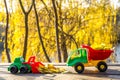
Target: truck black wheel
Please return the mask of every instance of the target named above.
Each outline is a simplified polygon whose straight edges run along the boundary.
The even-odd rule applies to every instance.
[[[84,65],[81,63],[77,63],[74,67],[75,71],[80,74],[81,73],[84,71]]]
[[[22,66],[20,69],[20,73],[27,73],[28,72],[28,68],[26,66]]]
[[[10,68],[10,72],[13,74],[17,73],[18,71],[18,70],[17,66],[13,66]]]
[[[98,63],[97,66],[98,70],[101,72],[105,72],[107,69],[107,64],[104,62],[102,61]]]

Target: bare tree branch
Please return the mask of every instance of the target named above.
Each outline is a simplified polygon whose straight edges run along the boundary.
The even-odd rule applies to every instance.
[[[49,61],[47,62],[51,62],[47,54],[46,50],[44,46],[44,41],[43,43],[42,36],[40,30],[39,21],[37,12],[35,2],[34,4],[34,8],[36,19],[37,26],[39,38],[42,46],[43,51],[47,60]]]
[[[35,0],[32,0],[32,3],[29,9],[27,10],[29,11],[25,11],[25,8],[24,8],[21,0],[19,0],[20,4],[21,7],[24,14],[29,14],[32,9],[33,4]]]
[[[58,30],[60,31],[58,32],[62,32],[61,33],[66,35],[67,36],[72,39],[76,46],[77,49],[78,47],[77,42],[76,41],[72,35],[68,34],[63,31]]]
[[[26,14],[26,12],[22,4],[22,2],[23,1],[19,0],[20,5],[24,14]]]
[[[47,12],[49,13],[49,11],[47,7],[47,6],[43,0],[41,0],[41,1],[44,5]]]

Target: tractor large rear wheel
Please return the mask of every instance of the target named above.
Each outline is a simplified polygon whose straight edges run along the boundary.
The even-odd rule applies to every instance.
[[[10,72],[13,74],[15,74],[19,71],[18,70],[17,66],[13,66],[10,68]]]
[[[20,73],[27,73],[28,72],[28,68],[26,66],[22,66],[20,69]]]

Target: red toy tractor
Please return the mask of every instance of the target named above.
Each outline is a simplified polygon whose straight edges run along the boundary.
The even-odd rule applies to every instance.
[[[40,71],[38,71],[38,67],[43,66],[45,66],[40,62],[35,62],[35,56],[31,56],[28,61],[29,62],[25,62],[24,58],[22,57],[15,58],[14,63],[13,63],[8,67],[8,71],[9,71],[13,74],[15,74],[20,71],[20,73],[30,73],[28,72],[36,73],[40,73]]]
[[[38,67],[40,66],[44,66],[45,65],[40,62],[35,62],[35,56],[33,56],[29,58],[28,62],[24,62],[21,64],[27,64],[31,66],[31,72],[34,73],[39,73],[41,71],[38,71]],[[24,73],[26,72],[26,68],[24,66],[22,71],[21,69],[22,73]]]

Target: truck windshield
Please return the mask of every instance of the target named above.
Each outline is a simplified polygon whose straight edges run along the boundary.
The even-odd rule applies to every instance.
[[[80,53],[81,48],[77,49],[71,52],[70,55],[72,57],[78,56]]]
[[[80,49],[77,49],[71,52],[70,56],[73,57],[77,56],[81,57],[82,56],[86,56],[86,49],[82,48],[78,48]]]

